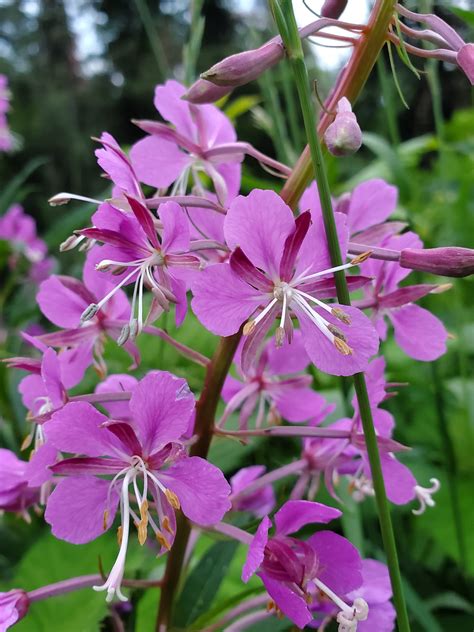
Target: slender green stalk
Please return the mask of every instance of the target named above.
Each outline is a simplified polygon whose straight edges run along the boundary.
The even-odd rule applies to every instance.
[[[323,215],[325,229],[333,266],[342,265],[342,259],[337,234],[328,180],[324,164],[321,145],[316,129],[316,120],[312,103],[308,76],[291,0],[271,0],[275,18],[294,72],[305,128],[310,150],[313,171],[317,182]],[[358,372],[354,377],[354,382],[371,470],[381,531],[391,580],[399,632],[409,632],[410,628],[404,596],[395,540],[388,502],[386,495],[377,441],[364,374]],[[351,305],[347,282],[343,271],[335,274],[337,294],[339,300],[342,304]]]
[[[165,53],[157,32],[155,28],[152,16],[146,0],[135,0],[135,4],[152,51],[160,74],[163,80],[169,76],[170,72]]]
[[[272,120],[272,139],[275,146],[276,153],[279,161],[289,165],[288,137],[286,125],[281,106],[278,93],[275,86],[274,77],[271,71],[267,71],[258,80],[259,86],[262,92],[267,110]]]
[[[229,337],[222,338],[207,369],[204,386],[196,408],[195,433],[198,439],[191,448],[190,455],[206,458],[212,438],[216,412],[225,378],[230,367],[241,336],[240,332]],[[190,525],[182,513],[178,516],[176,537],[168,557],[160,598],[156,627],[157,632],[164,632],[169,629],[172,615],[173,602],[177,592],[184,561],[187,543],[190,535]]]
[[[293,79],[287,60],[284,60],[279,66],[284,98],[288,116],[289,127],[292,138],[292,147],[295,151],[300,152],[302,148],[302,143],[304,136],[302,132],[300,120],[298,114],[298,106],[294,89],[295,88]]]
[[[191,5],[191,15],[190,34],[189,39],[183,50],[183,60],[185,72],[185,81],[186,85],[190,85],[195,80],[197,59],[200,51],[205,24],[205,19],[201,14],[203,3],[204,0],[192,0]]]

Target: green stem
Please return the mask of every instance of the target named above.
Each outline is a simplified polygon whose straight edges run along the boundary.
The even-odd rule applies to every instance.
[[[348,64],[343,70],[336,83],[336,87],[325,105],[328,112],[334,111],[339,100],[345,95],[351,103],[355,102],[369,76],[382,48],[386,41],[388,27],[392,20],[396,0],[376,0],[369,19],[367,26],[354,47],[354,51]],[[308,145],[301,155],[291,175],[288,179],[281,193],[282,198],[293,208],[295,207],[308,184],[313,176],[313,169]],[[334,118],[331,114],[323,113],[318,126],[318,130],[320,137]]]
[[[323,215],[325,230],[333,266],[341,265],[342,261],[327,175],[323,159],[322,148],[316,129],[316,120],[311,98],[308,75],[291,0],[271,0],[276,21],[285,46],[287,54],[293,69],[309,145],[313,172],[317,182]],[[380,525],[391,581],[399,631],[409,632],[410,628],[403,590],[394,533],[385,488],[377,440],[364,374],[359,372],[353,377],[371,470]],[[342,304],[350,305],[350,296],[344,272],[335,273],[335,279],[338,299]]]
[[[288,138],[286,126],[282,111],[278,93],[275,86],[274,77],[271,71],[268,71],[259,78],[258,83],[263,95],[267,111],[271,118],[273,123],[272,128],[272,140],[274,144],[277,156],[279,161],[285,164],[289,164]]]
[[[184,48],[183,55],[183,60],[185,71],[185,84],[189,85],[195,80],[197,62],[201,46],[205,23],[205,18],[201,15],[203,4],[203,0],[192,0],[191,5],[191,20],[189,40]]]
[[[190,455],[206,458],[212,440],[214,423],[217,407],[224,382],[230,367],[241,336],[240,332],[226,338],[221,338],[219,344],[207,369],[204,387],[196,407],[195,433],[198,439],[191,448]],[[187,544],[191,530],[189,523],[181,513],[178,517],[176,537],[168,557],[160,598],[156,627],[157,632],[164,632],[168,629],[171,622],[173,602],[177,592],[184,560]]]
[[[135,4],[148,40],[159,71],[160,75],[163,80],[169,76],[170,72],[165,53],[154,24],[153,18],[147,3],[146,0],[135,0]]]

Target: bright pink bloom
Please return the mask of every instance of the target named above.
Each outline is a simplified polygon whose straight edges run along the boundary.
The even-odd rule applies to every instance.
[[[18,513],[28,520],[27,508],[39,501],[39,490],[29,486],[28,469],[28,462],[20,460],[12,451],[0,448],[0,510],[11,512]]]
[[[286,340],[281,347],[275,347],[273,341],[269,340],[260,354],[255,365],[250,367],[246,373],[241,368],[241,345],[238,351],[235,361],[241,380],[228,375],[221,395],[227,404],[220,426],[231,413],[240,408],[239,425],[240,429],[247,428],[252,415],[257,410],[255,427],[259,429],[264,421],[266,404],[269,408],[266,417],[268,423],[278,423],[282,418],[290,422],[303,422],[310,419],[322,421],[329,412],[326,400],[311,388],[312,376],[303,373],[311,362],[305,350],[301,333],[297,330],[290,345]]]
[[[321,219],[311,224],[310,213],[304,213],[295,220],[290,209],[275,192],[255,189],[246,197],[240,196],[232,202],[224,222],[224,231],[227,244],[232,250],[230,265],[226,263],[209,266],[192,283],[193,299],[192,304],[193,310],[203,325],[215,334],[227,336],[237,332],[245,321],[244,333],[247,337],[242,350],[242,370],[247,373],[265,336],[277,317],[280,322],[276,332],[276,343],[281,345],[285,338],[291,343],[293,331],[292,317],[296,317],[300,325],[305,349],[312,362],[321,370],[336,375],[350,375],[365,368],[369,357],[378,351],[377,337],[367,318],[357,309],[336,304],[326,304],[320,299],[335,296],[335,289],[329,253]],[[338,214],[337,221],[342,251],[346,252],[347,233],[344,216]],[[360,287],[367,280],[354,278],[352,287]],[[343,269],[354,264],[344,264]]]
[[[270,513],[276,504],[276,500],[272,485],[268,484],[249,494],[245,495],[233,502],[232,509],[238,511],[247,511],[260,518]],[[240,469],[230,480],[232,495],[236,495],[243,491],[248,485],[256,480],[266,472],[266,466],[256,465]]]
[[[176,530],[175,511],[179,506],[188,518],[199,525],[208,526],[218,522],[230,507],[229,496],[230,488],[219,469],[200,457],[187,457],[181,438],[187,430],[194,411],[194,398],[185,381],[166,372],[148,373],[134,389],[129,403],[131,418],[130,422],[110,420],[86,402],[72,402],[54,414],[45,426],[46,440],[61,452],[84,455],[62,460],[51,468],[61,479],[48,500],[45,517],[56,537],[78,544],[87,542],[97,537],[112,525],[119,503],[121,518],[119,554],[105,584],[98,589],[107,591],[109,601],[116,594],[121,600],[125,599],[120,590],[130,532],[130,518],[136,524],[140,543],[144,544],[150,527],[164,552],[172,546]]]
[[[106,372],[103,350],[106,335],[116,339],[123,327],[130,317],[130,306],[124,291],[115,291],[103,310],[99,311],[90,318],[85,326],[81,321],[81,317],[89,305],[114,289],[109,278],[96,272],[95,267],[100,257],[100,248],[95,248],[87,254],[83,272],[83,282],[72,277],[62,276],[52,276],[41,284],[37,299],[41,311],[51,322],[62,329],[57,332],[42,335],[38,338],[47,345],[62,347],[88,346],[93,351],[95,368],[104,376]],[[137,364],[139,360],[138,350],[131,341],[127,341],[125,348]]]
[[[310,611],[311,595],[314,585],[335,601],[342,611],[352,611],[337,595],[344,595],[359,587],[362,583],[360,556],[354,546],[344,538],[329,531],[318,532],[305,542],[290,536],[308,524],[319,523],[327,523],[341,515],[340,511],[322,504],[306,501],[287,501],[275,515],[275,535],[271,538],[267,535],[272,523],[266,516],[260,524],[250,545],[242,573],[242,580],[246,583],[255,572],[260,577],[267,591],[281,611],[301,629],[313,619]]]
[[[410,274],[409,270],[401,267],[398,263],[371,259],[363,264],[364,273],[375,278],[372,284],[364,287],[365,299],[355,304],[372,310],[372,319],[382,341],[387,337],[386,318],[393,324],[396,343],[411,357],[418,360],[427,361],[435,360],[446,352],[447,332],[442,322],[427,310],[414,303],[427,294],[443,291],[447,287],[430,284],[423,284],[399,287],[400,282]],[[422,245],[417,235],[409,232],[404,234],[387,238],[382,242],[385,248],[400,250],[404,248],[418,248]]]
[[[0,593],[0,632],[4,632],[14,625],[24,617],[25,617],[29,607],[29,601],[27,593],[24,591],[19,589],[15,589],[4,593]]]
[[[203,170],[211,179],[219,199],[223,203],[237,194],[240,186],[240,163],[245,155],[241,148],[231,148],[236,142],[235,131],[227,117],[217,108],[211,105],[195,106],[181,99],[186,91],[185,87],[173,80],[169,80],[165,84],[156,86],[154,103],[156,108],[165,121],[171,125],[149,121],[139,121],[139,126],[150,135],[139,141],[132,148],[130,154],[132,165],[139,179],[146,184],[162,189],[174,184],[170,195],[186,193],[189,177],[197,188],[202,187],[198,173]]]

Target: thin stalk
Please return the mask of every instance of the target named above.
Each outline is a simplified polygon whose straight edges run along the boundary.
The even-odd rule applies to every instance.
[[[154,21],[146,0],[135,0],[135,4],[147,37],[161,77],[163,80],[169,76],[170,72],[165,53],[159,37],[154,25]]]
[[[386,42],[388,27],[392,20],[396,0],[376,0],[370,15],[367,26],[355,44],[353,53],[346,67],[342,70],[335,87],[325,104],[326,109],[330,112],[334,111],[339,100],[345,95],[352,104],[356,100],[367,80],[382,48]],[[301,155],[292,174],[288,179],[281,193],[282,198],[293,208],[297,205],[299,199],[313,176],[313,169],[308,145]],[[318,127],[320,137],[333,119],[332,115],[323,112]]]
[[[203,0],[192,0],[191,5],[191,22],[188,43],[185,45],[183,53],[183,62],[185,70],[185,84],[189,85],[194,81],[196,73],[196,66],[201,46],[205,23],[205,19],[201,14],[203,4]]]
[[[207,369],[204,387],[196,407],[195,431],[197,438],[190,451],[191,456],[199,456],[206,459],[212,438],[215,416],[225,378],[230,367],[241,336],[240,332],[229,337],[222,338]],[[171,623],[173,600],[177,592],[191,528],[189,523],[181,513],[177,521],[177,531],[174,543],[168,557],[162,588],[156,625],[157,632],[165,632]]]
[[[272,5],[276,21],[285,46],[287,54],[293,69],[302,111],[306,134],[309,142],[312,170],[318,186],[327,240],[333,266],[341,265],[342,261],[327,175],[324,163],[321,144],[316,129],[316,120],[310,93],[309,80],[291,0],[273,0]],[[403,590],[396,545],[382,471],[377,441],[364,374],[359,372],[353,377],[372,475],[379,520],[391,581],[399,631],[409,632],[410,628]],[[350,297],[347,282],[343,271],[334,274],[338,299],[342,304],[350,305]],[[383,2],[380,7],[386,6],[392,12],[393,2]]]
[[[274,78],[270,72],[266,72],[260,78],[258,82],[264,98],[268,114],[270,115],[273,123],[272,128],[272,138],[279,161],[287,164],[291,161],[289,159],[288,136],[285,121],[283,115],[278,93],[275,86]]]
[[[297,152],[301,151],[303,136],[299,117],[294,89],[294,82],[286,59],[280,65],[280,73],[282,84],[284,98],[288,115],[289,128],[293,142],[292,145],[293,149]]]

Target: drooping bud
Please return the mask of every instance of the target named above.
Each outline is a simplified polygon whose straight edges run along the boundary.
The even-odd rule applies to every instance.
[[[338,156],[344,156],[353,154],[359,149],[362,143],[362,133],[355,115],[352,111],[351,105],[348,98],[344,97],[337,103],[337,113],[334,121],[328,127],[324,135],[324,139],[327,147],[331,154]]]
[[[348,0],[326,0],[323,5],[320,13],[322,17],[326,17],[336,19],[338,19],[345,9],[347,5]]]
[[[14,589],[7,592],[0,593],[0,624],[2,630],[6,630],[25,617],[29,608],[30,600],[27,593],[20,589]]]
[[[402,267],[450,277],[464,277],[474,274],[474,249],[458,247],[440,247],[442,248],[422,249],[412,249],[410,248],[401,250],[399,263]]]
[[[474,84],[474,43],[468,43],[461,47],[457,54],[456,60],[459,66],[464,72],[470,81],[473,86]]]
[[[228,57],[213,66],[208,70],[201,74],[201,78],[211,82],[219,86],[229,86],[234,87],[243,85],[259,77],[263,72],[277,63],[284,57],[284,50],[281,42],[273,40],[256,49],[245,51]]]
[[[227,87],[219,86],[209,81],[202,79],[198,79],[181,98],[184,100],[194,104],[203,104],[216,102],[231,92],[233,88],[231,87]]]

